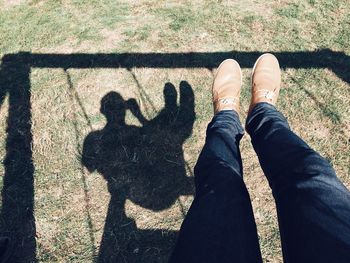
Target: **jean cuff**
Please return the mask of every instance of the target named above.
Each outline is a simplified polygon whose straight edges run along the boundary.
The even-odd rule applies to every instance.
[[[239,116],[237,112],[233,110],[223,110],[215,114],[212,120],[209,124],[207,130],[207,135],[209,134],[208,133],[211,129],[220,127],[225,126],[230,129],[231,134],[234,135],[243,135],[244,133],[244,129],[240,121]]]
[[[265,102],[261,102],[256,104],[248,115],[245,126],[247,131],[250,135],[258,130],[259,130],[260,126],[268,120],[275,120],[282,124],[289,129],[289,126],[286,119],[285,118],[282,113],[277,110],[275,106],[269,103]]]

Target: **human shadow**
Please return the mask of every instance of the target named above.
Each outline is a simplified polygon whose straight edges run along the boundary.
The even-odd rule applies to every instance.
[[[193,178],[187,176],[182,145],[191,134],[195,118],[193,90],[187,82],[183,81],[180,84],[180,102],[177,106],[177,92],[173,84],[167,82],[164,87],[165,106],[155,118],[148,120],[144,117],[136,101],[132,99],[125,101],[119,93],[112,91],[105,95],[101,101],[100,111],[106,118],[107,122],[104,128],[90,133],[85,139],[83,147],[82,163],[90,172],[97,171],[106,179],[109,191],[111,195],[97,262],[165,262],[175,242],[176,232],[158,229],[146,230],[138,229],[134,220],[126,215],[125,206],[127,199],[144,208],[154,211],[159,211],[169,208],[176,202],[180,195],[190,195],[194,194]],[[130,110],[142,125],[141,127],[125,124],[126,110]]]

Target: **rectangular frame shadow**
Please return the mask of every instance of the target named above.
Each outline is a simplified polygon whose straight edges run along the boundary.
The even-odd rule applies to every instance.
[[[15,251],[11,262],[31,262],[36,261],[36,231],[34,213],[34,166],[32,157],[31,94],[30,76],[31,68],[61,68],[65,70],[72,68],[78,69],[95,68],[149,68],[203,68],[212,69],[217,67],[221,61],[227,58],[234,58],[239,61],[242,68],[252,67],[255,60],[264,52],[245,52],[234,51],[230,52],[201,52],[179,53],[124,53],[110,54],[106,53],[94,54],[40,54],[24,52],[13,54],[7,54],[2,57],[0,72],[0,107],[2,106],[6,95],[9,99],[9,107],[7,123],[6,155],[3,160],[5,169],[2,192],[2,204],[0,218],[0,235],[11,237]],[[314,51],[284,52],[274,52],[283,68],[327,68],[332,71],[342,80],[350,84],[350,57],[342,52],[336,52],[329,49]]]

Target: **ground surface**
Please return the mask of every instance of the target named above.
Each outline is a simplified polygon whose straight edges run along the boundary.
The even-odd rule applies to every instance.
[[[16,252],[12,262],[74,262],[111,261],[116,258],[121,262],[166,262],[182,220],[193,199],[193,168],[205,137],[205,128],[212,116],[210,89],[215,68],[223,57],[234,57],[242,64],[244,77],[241,105],[241,118],[245,121],[250,96],[249,81],[251,67],[261,52],[273,51],[282,62],[283,86],[278,107],[286,116],[295,132],[330,161],[345,185],[350,186],[349,142],[350,132],[350,1],[303,0],[259,1],[148,1],[0,0],[0,57],[2,61],[0,72],[0,140],[2,204],[0,223],[2,233],[14,236]],[[249,140],[246,134],[241,145],[245,178],[253,204],[264,262],[282,262],[277,220],[272,195]],[[164,57],[160,54],[204,52],[200,55]],[[76,54],[81,53],[96,54],[84,57],[73,56],[53,58],[52,54]],[[122,53],[158,53],[146,57],[140,55],[113,56]],[[50,54],[40,58],[37,54]],[[120,127],[112,125],[119,121]]]

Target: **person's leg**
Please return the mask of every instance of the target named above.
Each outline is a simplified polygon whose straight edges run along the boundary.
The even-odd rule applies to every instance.
[[[196,196],[188,213],[182,225],[171,262],[261,262],[261,259],[255,223],[249,196],[242,177],[242,164],[239,149],[239,142],[243,134],[243,130],[236,112],[232,111],[222,111],[215,115],[207,130],[207,137],[205,145],[201,153],[195,169]]]
[[[259,158],[260,163],[272,189],[276,203],[281,236],[284,261],[288,263],[293,262],[299,263],[308,262],[350,262],[350,194],[344,185],[340,182],[330,164],[295,134],[290,129],[286,119],[279,113],[266,96],[264,101],[257,99],[252,107],[247,120],[246,131],[250,134],[253,146]],[[259,89],[253,82],[253,91]],[[265,72],[267,67],[265,64]]]
[[[244,131],[239,120],[236,106],[231,109],[215,104],[215,94],[214,97],[214,105],[216,113],[212,121],[208,126],[206,141],[195,168],[195,177],[196,193],[195,198],[180,230],[177,243],[169,262],[189,262],[193,263],[218,262],[222,263],[229,262],[245,263],[250,262],[262,262],[260,252],[255,222],[249,196],[242,177],[242,163],[239,148],[239,143]],[[231,99],[235,100],[233,95],[229,100],[227,96],[221,100],[225,103]],[[220,99],[224,96],[219,94]]]

